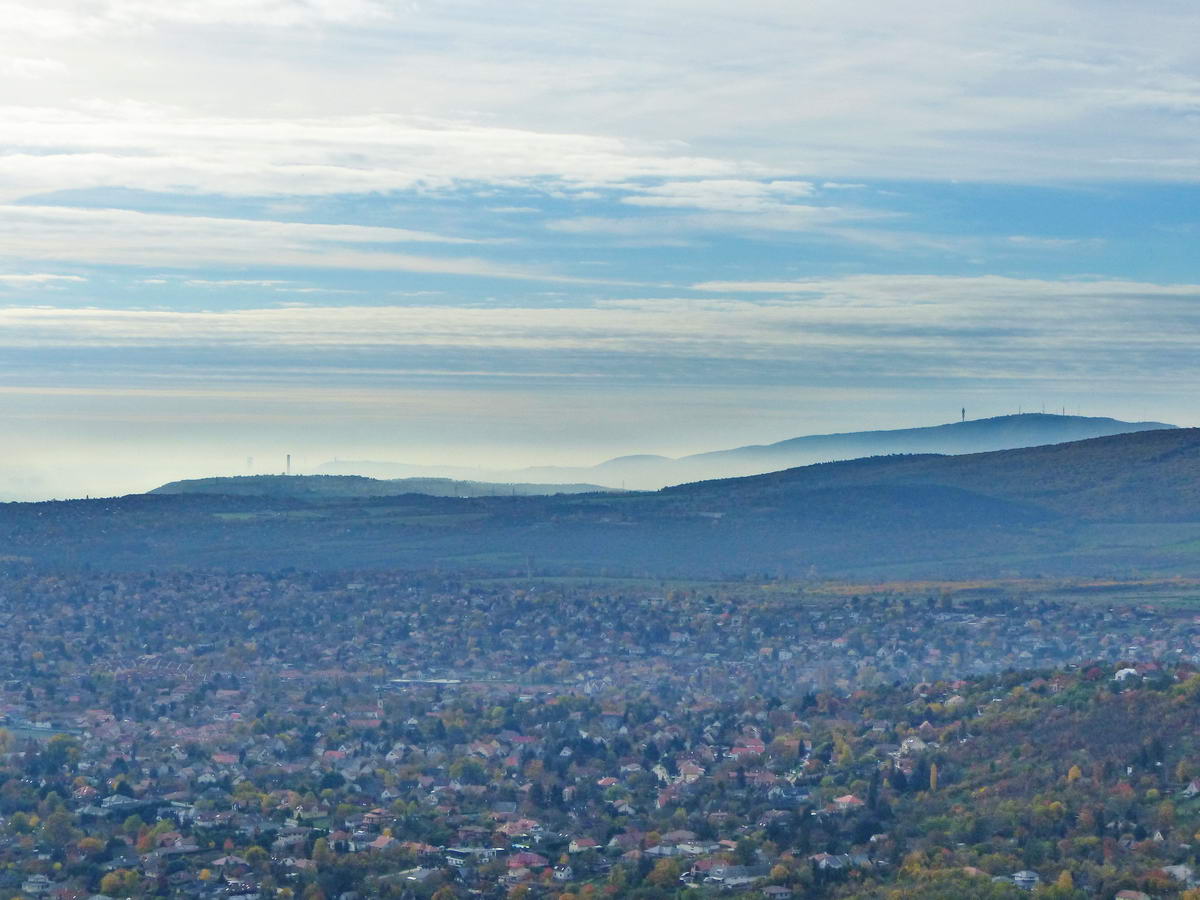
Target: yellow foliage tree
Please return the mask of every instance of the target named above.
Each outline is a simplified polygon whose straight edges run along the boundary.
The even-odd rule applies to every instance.
[[[907,878],[921,878],[926,874],[927,870],[925,865],[926,861],[924,853],[918,850],[908,854],[903,861],[900,871],[901,874]]]
[[[836,763],[840,766],[847,766],[853,762],[853,752],[846,738],[840,734],[834,735],[834,754]]]
[[[139,880],[136,872],[126,869],[118,869],[103,876],[100,883],[101,893],[114,896],[131,894],[136,888]]]
[[[1082,772],[1079,766],[1077,764],[1071,766],[1068,772],[1067,779],[1067,783],[1072,783],[1082,777]]]
[[[668,888],[678,885],[681,869],[679,864],[676,860],[668,858],[659,860],[646,878],[647,882],[661,888]]]

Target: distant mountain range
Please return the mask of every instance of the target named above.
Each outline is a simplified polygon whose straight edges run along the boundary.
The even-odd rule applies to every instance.
[[[1179,575],[1200,576],[1200,429],[1159,429],[1055,445],[956,456],[896,455],[814,465],[763,475],[686,484],[651,493],[459,497],[411,495],[377,497],[183,494],[136,495],[106,500],[0,505],[0,564],[141,569],[158,566],[271,571],[288,567],[335,570],[380,567],[486,576],[539,574],[707,578],[787,576],[894,578]]]
[[[675,458],[647,454],[623,456],[589,467],[536,467],[507,470],[415,466],[397,463],[361,461],[338,461],[322,464],[317,470],[324,474],[354,474],[385,479],[416,476],[437,476],[497,482],[535,482],[544,484],[583,482],[617,488],[648,490],[694,481],[751,475],[822,462],[904,453],[965,454],[1059,443],[1148,430],[1172,429],[1177,426],[1155,422],[1127,422],[1108,418],[1026,413],[916,428],[802,436],[766,445],[751,445]]]
[[[956,456],[898,455],[812,465],[759,476],[701,482],[664,489],[658,496],[685,499],[689,504],[707,500],[734,508],[802,506],[816,494],[879,489],[942,489],[1006,504],[1035,516],[1091,522],[1200,522],[1200,429],[1173,428],[1131,433],[1076,442]]]
[[[151,490],[149,494],[211,494],[231,496],[251,496],[268,498],[337,499],[396,496],[411,494],[452,497],[519,496],[610,492],[614,489],[592,484],[563,484],[495,483],[454,480],[446,478],[407,478],[383,480],[355,475],[256,475],[250,476],[216,477],[175,481]]]

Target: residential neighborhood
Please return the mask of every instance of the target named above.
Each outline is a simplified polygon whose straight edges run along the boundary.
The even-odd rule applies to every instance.
[[[929,841],[906,838],[896,810],[945,792],[965,771],[955,757],[1033,701],[1049,703],[1083,689],[1114,695],[1182,689],[1200,658],[1200,619],[1185,609],[1010,597],[882,594],[829,599],[792,587],[624,589],[533,583],[474,584],[380,572],[348,576],[158,574],[126,578],[23,574],[0,580],[3,728],[0,734],[0,888],[13,896],[341,897],[662,896],[737,893],[768,897],[839,896],[908,871]],[[1189,834],[1158,826],[1141,842],[1131,820],[1125,851],[1186,890],[1195,881]],[[1016,839],[979,871],[992,890],[1028,891],[1057,878],[1055,855],[1030,858]],[[1185,807],[1195,801],[1200,781],[1182,761],[1153,788]],[[1159,747],[1141,761],[1152,767],[1171,751]],[[1062,667],[1084,651],[1090,665]]]

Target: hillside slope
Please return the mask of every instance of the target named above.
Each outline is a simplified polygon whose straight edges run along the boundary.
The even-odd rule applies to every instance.
[[[171,482],[147,492],[151,494],[207,494],[233,496],[292,497],[319,499],[381,497],[415,494],[450,497],[521,496],[607,492],[613,489],[591,484],[559,484],[497,483],[455,480],[446,478],[409,478],[384,480],[354,475],[256,475],[250,476],[202,478]]]
[[[675,458],[645,454],[623,456],[589,467],[534,467],[516,470],[493,470],[407,466],[389,463],[355,462],[328,463],[319,468],[324,473],[396,477],[402,475],[441,475],[499,481],[567,482],[581,481],[617,487],[655,490],[665,486],[700,480],[744,476],[823,462],[895,454],[965,454],[1059,443],[1148,430],[1175,429],[1173,425],[1155,422],[1127,422],[1109,418],[1025,413],[924,427],[802,436],[766,445],[751,445]]]
[[[719,461],[775,462],[796,458],[792,466],[831,460],[895,454],[967,454],[1075,441],[1126,433],[1175,428],[1159,422],[1127,422],[1105,417],[1087,417],[1037,413],[1026,413],[950,423],[936,426],[865,432],[803,436],[766,445],[748,446],[685,457],[680,462]]]
[[[1196,776],[1197,731],[1200,721],[1200,679],[1192,665],[1140,662],[1136,670],[1124,662],[1102,660],[1058,671],[1011,673],[965,682],[877,689],[837,701],[827,716],[807,709],[805,722],[820,739],[846,741],[843,757],[813,766],[821,779],[813,807],[820,809],[838,795],[854,793],[864,804],[854,813],[819,816],[800,849],[807,852],[828,847],[888,858],[891,864],[851,877],[819,877],[811,895],[857,900],[884,897],[908,900],[1030,897],[1013,885],[1013,873],[1033,871],[1046,886],[1032,895],[1067,900],[1119,897],[1124,890],[1135,896],[1193,897],[1169,867],[1195,864],[1194,836],[1200,824],[1200,802],[1189,785]],[[779,839],[796,839],[781,828]]]
[[[885,485],[939,485],[1021,504],[1083,521],[1167,522],[1200,520],[1200,429],[1171,429],[1136,433],[1054,445],[958,456],[892,456],[817,465],[747,478],[706,482],[666,489],[663,494],[711,501],[726,499],[735,506],[755,502],[780,502],[814,491]]]
[[[1141,572],[1200,575],[1200,429],[1180,429],[1123,435],[1061,445],[960,456],[893,456],[819,465],[752,477],[691,484],[656,492],[538,496],[437,497],[411,494],[379,497],[141,495],[107,500],[0,505],[0,556],[38,565],[90,565],[111,568],[178,565],[238,569],[394,567],[421,570],[450,568],[482,574],[613,574],[691,577],[870,575],[884,577],[986,577],[1024,575],[1125,575]]]

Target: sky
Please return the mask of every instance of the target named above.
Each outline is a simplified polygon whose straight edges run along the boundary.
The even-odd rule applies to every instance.
[[[0,419],[5,429],[0,500],[140,492],[172,478],[282,471],[287,452],[300,472],[335,458],[481,466],[584,465],[634,451],[676,455],[825,432],[909,426],[1040,409],[1195,425],[1200,316],[1200,11],[1193,2],[856,0],[504,0],[0,0]]]

